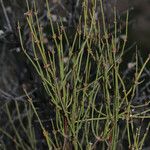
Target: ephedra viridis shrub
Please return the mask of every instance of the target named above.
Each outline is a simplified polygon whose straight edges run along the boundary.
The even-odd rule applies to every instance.
[[[48,26],[51,31],[50,33],[46,33],[41,25],[35,3],[34,4],[34,9],[31,10],[28,5],[28,11],[26,14],[27,23],[31,33],[32,51],[34,57],[29,54],[28,50],[24,46],[21,32],[21,28],[18,22],[18,25],[20,40],[23,52],[28,58],[33,66],[41,81],[49,99],[50,106],[46,106],[55,111],[55,117],[49,114],[51,122],[51,131],[47,131],[40,118],[32,100],[25,89],[29,102],[31,105],[43,131],[44,139],[49,149],[103,149],[101,150],[110,149],[114,150],[123,145],[123,140],[126,140],[128,149],[142,149],[149,130],[149,123],[142,137],[141,136],[141,126],[135,129],[134,125],[134,121],[138,119],[142,120],[150,117],[148,113],[150,109],[145,110],[141,112],[134,111],[139,108],[145,107],[149,104],[135,106],[132,102],[133,97],[134,99],[136,89],[140,82],[140,78],[143,71],[150,58],[149,57],[140,69],[138,66],[138,60],[136,63],[136,72],[133,84],[127,88],[121,73],[120,68],[121,60],[124,53],[127,40],[128,26],[128,11],[126,17],[126,25],[124,33],[120,33],[120,27],[117,22],[116,12],[114,7],[114,20],[112,24],[113,30],[111,33],[105,20],[105,15],[102,0],[99,1],[93,0],[89,9],[88,2],[84,0],[82,4],[82,11],[81,15],[78,19],[78,25],[74,28],[75,32],[69,35],[66,27],[60,17],[58,22],[53,22],[51,12],[48,1],[46,1],[47,11],[47,18]],[[52,37],[49,42],[52,44],[51,48],[47,47],[43,42],[48,35]],[[100,11],[100,15],[97,19],[96,14],[97,7],[101,8]],[[121,40],[117,37],[121,34],[125,35]]]

